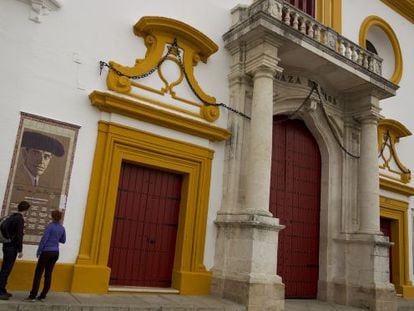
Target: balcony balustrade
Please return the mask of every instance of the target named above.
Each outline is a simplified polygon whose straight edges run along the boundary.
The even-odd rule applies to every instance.
[[[316,19],[297,8],[286,1],[280,0],[258,0],[248,7],[238,6],[232,11],[233,21],[233,25],[232,29],[244,22],[254,21],[258,15],[264,14],[273,19],[286,26],[296,32],[296,37],[309,42],[314,46],[323,50],[324,47],[336,53],[339,58],[343,57],[355,64],[374,74],[381,76],[382,72],[382,59],[377,55],[365,49],[341,35],[332,29],[321,24]],[[227,33],[224,37],[226,41]]]

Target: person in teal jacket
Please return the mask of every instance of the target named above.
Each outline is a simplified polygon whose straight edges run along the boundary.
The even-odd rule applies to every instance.
[[[51,211],[52,222],[48,224],[41,239],[37,252],[38,262],[35,271],[32,287],[29,296],[24,300],[29,301],[41,300],[45,299],[51,285],[52,273],[56,262],[59,256],[59,243],[66,243],[66,234],[65,229],[61,223],[62,216],[62,212],[58,210]],[[39,296],[37,296],[40,284],[40,281],[44,271],[44,284],[43,289]]]

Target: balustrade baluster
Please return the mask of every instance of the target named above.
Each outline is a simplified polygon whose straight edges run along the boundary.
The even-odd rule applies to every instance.
[[[341,39],[339,39],[339,52],[338,50],[339,54],[342,54],[340,55],[345,56],[346,48],[343,40]]]
[[[308,36],[312,38],[314,38],[314,24],[310,21],[309,21]]]
[[[296,12],[294,13],[293,14],[293,20],[292,27],[297,30],[299,29],[299,16]]]
[[[300,21],[301,21],[300,30],[301,33],[306,35],[306,20],[302,17],[301,16]]]
[[[291,18],[290,14],[290,10],[287,6],[287,8],[285,8],[285,12],[284,21],[285,24],[290,26]]]
[[[297,8],[292,5],[287,1],[279,0],[269,0],[269,7],[266,7],[268,13],[275,18],[282,21],[286,25],[313,39],[318,42],[323,44],[330,49],[365,68],[376,73],[381,74],[382,64],[382,60],[368,52],[364,49],[345,38],[340,35],[332,29],[325,26],[307,15]],[[257,6],[251,11],[250,15],[263,9],[262,6]]]
[[[347,41],[346,40],[345,47],[346,47],[345,52],[345,56],[346,58],[351,59],[352,55],[351,46],[350,48],[350,43]]]
[[[368,69],[369,64],[368,57],[368,56],[365,52],[364,55],[363,67]]]
[[[357,62],[359,57],[359,49],[355,46],[353,46],[352,53],[352,60],[355,62]]]
[[[358,50],[359,53],[357,63],[362,66],[363,66],[364,54],[362,50]]]
[[[319,25],[316,24],[314,30],[314,38],[316,41],[321,42],[321,33]]]
[[[374,62],[372,57],[369,57],[369,68],[367,68],[371,71],[374,71]]]

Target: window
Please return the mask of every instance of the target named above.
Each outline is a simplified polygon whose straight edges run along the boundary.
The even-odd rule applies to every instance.
[[[368,40],[366,40],[366,49],[371,52],[377,55],[378,55],[378,53],[374,45]]]

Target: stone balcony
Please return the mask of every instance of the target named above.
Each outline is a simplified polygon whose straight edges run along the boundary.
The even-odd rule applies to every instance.
[[[330,28],[323,25],[311,16],[282,0],[256,0],[249,6],[237,6],[232,11],[232,25],[230,29],[223,37],[227,47],[230,51],[240,49],[241,45],[246,44],[262,36],[270,37],[278,43],[278,56],[280,60],[279,64],[285,72],[307,76],[331,89],[345,96],[365,92],[372,94],[381,99],[395,95],[398,86],[381,76],[382,66],[382,59],[377,55],[361,47]],[[233,61],[234,65],[239,61]]]

